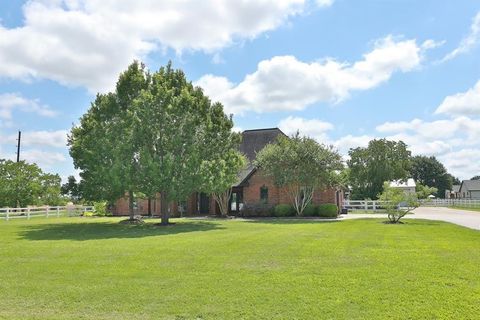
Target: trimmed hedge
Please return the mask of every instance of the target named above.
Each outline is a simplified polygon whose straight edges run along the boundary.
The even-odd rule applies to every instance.
[[[334,204],[323,204],[318,206],[317,211],[318,216],[323,217],[337,217],[338,211],[338,209],[336,205]]]
[[[293,206],[288,204],[280,204],[276,206],[275,205],[274,214],[277,217],[282,217],[295,216],[296,212]]]
[[[317,215],[318,210],[317,206],[310,204],[308,204],[305,208],[302,214],[304,216],[308,217],[317,216],[318,214]]]
[[[257,202],[259,203],[245,204],[239,214],[243,217],[269,217],[274,216],[274,208],[272,205],[264,203],[265,202]]]

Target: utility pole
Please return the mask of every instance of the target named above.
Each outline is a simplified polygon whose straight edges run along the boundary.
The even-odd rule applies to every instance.
[[[21,131],[18,131],[17,148],[17,162],[21,161],[20,160],[20,154],[21,138]]]

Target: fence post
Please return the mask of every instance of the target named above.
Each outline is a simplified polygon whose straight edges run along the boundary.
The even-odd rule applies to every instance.
[[[376,205],[376,201],[373,201],[373,211],[375,212],[377,209]]]
[[[368,201],[365,201],[365,211],[368,211]]]
[[[56,208],[57,213],[57,217],[61,216],[60,215],[60,211],[58,205]]]
[[[45,212],[46,210],[46,218],[50,217],[49,216],[49,208],[47,205]]]
[[[6,209],[6,219],[8,222],[9,218],[9,210],[11,209],[7,208]]]
[[[30,219],[30,207],[27,207],[27,219]]]

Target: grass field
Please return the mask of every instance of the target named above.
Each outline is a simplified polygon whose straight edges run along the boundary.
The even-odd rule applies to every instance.
[[[448,208],[463,210],[471,211],[475,211],[480,212],[480,207],[470,207],[464,206],[466,207],[460,206],[451,206]]]
[[[176,220],[177,225],[168,227],[156,227],[150,222],[143,226],[127,226],[118,224],[115,218],[41,218],[29,220],[0,221],[0,319],[349,319],[477,319],[480,312],[480,232],[441,222],[410,220],[401,225],[388,225],[377,219],[328,222],[281,220],[246,221],[238,220]]]

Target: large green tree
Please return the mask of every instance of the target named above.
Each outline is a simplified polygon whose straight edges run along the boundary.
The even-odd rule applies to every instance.
[[[434,194],[438,197],[445,197],[445,190],[452,190],[452,179],[443,164],[437,160],[434,156],[426,157],[428,156],[414,156],[411,161],[411,167],[410,171],[412,178],[414,178],[416,182],[422,185],[436,188],[437,192]]]
[[[65,200],[61,197],[60,190],[60,186],[61,180],[58,174],[51,174],[45,173],[35,164],[30,164],[24,161],[16,162],[9,160],[0,159],[0,207],[25,207],[29,205],[61,205]]]
[[[121,74],[115,88],[114,92],[105,94],[98,94],[87,113],[80,120],[80,124],[72,128],[68,142],[75,167],[81,170],[83,193],[88,200],[108,200],[112,202],[128,193],[130,219],[133,219],[134,211],[133,212],[134,191],[139,189],[141,170],[138,160],[141,138],[137,133],[137,122],[135,118],[134,102],[150,84],[150,76],[142,64],[135,62],[125,71]]]
[[[66,196],[68,196],[71,201],[73,202],[77,202],[82,198],[81,187],[81,183],[77,183],[76,178],[72,175],[68,177],[67,182],[62,185],[61,188],[61,193]]]
[[[384,139],[370,141],[366,148],[358,147],[349,151],[350,158],[347,162],[349,169],[349,181],[352,188],[352,199],[376,199],[383,189],[383,185],[385,181],[398,180],[402,180],[409,177],[410,163],[411,154],[404,142],[400,141],[391,141]]]
[[[79,126],[73,128],[69,138],[70,152],[74,160],[75,166],[81,170],[84,195],[93,200],[100,199],[114,200],[128,193],[130,201],[130,214],[133,219],[133,205],[134,191],[152,198],[158,191],[161,195],[162,224],[169,224],[169,215],[168,204],[173,201],[184,201],[191,193],[208,187],[205,181],[210,181],[204,175],[220,173],[201,169],[226,161],[232,163],[232,151],[238,144],[238,136],[231,132],[233,125],[232,118],[225,115],[221,104],[211,102],[203,93],[202,89],[193,86],[186,78],[182,71],[173,69],[170,63],[158,71],[151,74],[140,64],[135,61],[120,77],[114,93],[99,94],[89,111],[82,118]]]
[[[203,93],[202,88],[194,87],[186,78],[182,71],[173,69],[170,63],[152,75],[152,82],[149,90],[144,91],[141,97],[137,100],[135,119],[139,137],[144,142],[139,153],[139,162],[142,169],[142,191],[150,195],[154,190],[161,193],[161,202],[162,224],[169,224],[169,211],[167,206],[169,202],[185,200],[191,193],[196,191],[215,192],[231,182],[232,172],[237,170],[242,163],[242,158],[235,150],[239,143],[239,136],[232,132],[233,122],[231,118],[225,115],[222,104],[212,102]],[[213,183],[217,185],[212,189]]]
[[[302,137],[298,133],[290,137],[280,136],[276,143],[270,144],[263,148],[257,155],[255,163],[262,171],[265,175],[271,177],[277,186],[286,188],[287,192],[298,215],[301,215],[306,206],[311,202],[315,189],[323,189],[338,182],[338,173],[343,167],[339,153],[331,147],[325,146],[308,137]]]

